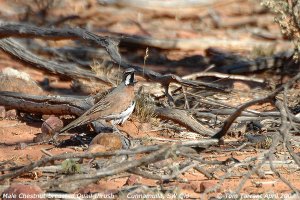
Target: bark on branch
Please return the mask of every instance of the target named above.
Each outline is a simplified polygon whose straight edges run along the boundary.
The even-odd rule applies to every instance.
[[[59,115],[74,115],[79,116],[91,107],[97,99],[97,95],[91,97],[81,98],[70,97],[50,96],[40,96],[23,94],[21,93],[9,92],[3,91],[5,92],[0,92],[0,105],[4,106],[8,109],[16,109],[20,111],[32,113],[52,114]],[[185,127],[202,135],[207,135],[211,136],[213,132],[209,129],[205,127],[186,113],[186,111],[182,110],[162,108],[155,108],[155,113],[158,117],[171,120]]]
[[[156,108],[155,110],[155,114],[159,117],[164,119],[168,119],[173,121],[196,132],[202,134],[200,135],[212,136],[214,132],[201,124],[196,120],[187,114],[187,112],[183,110],[167,108]]]
[[[155,82],[159,82],[163,87],[168,87],[170,83],[177,83],[185,86],[196,87],[202,86],[211,87],[215,89],[219,89],[224,90],[223,88],[215,84],[211,84],[198,81],[185,80],[178,76],[173,74],[169,74],[163,75],[161,74],[140,66],[130,64],[123,60],[118,50],[118,43],[108,37],[99,36],[95,34],[85,30],[78,28],[73,29],[67,28],[60,29],[39,27],[34,26],[25,24],[10,24],[2,23],[0,26],[0,38],[12,37],[25,38],[37,38],[55,40],[67,39],[87,41],[91,42],[105,48],[108,53],[114,62],[123,68],[134,68],[139,75],[143,76],[147,79]],[[31,63],[39,66],[41,63]],[[12,52],[6,52],[12,55]]]
[[[7,174],[0,176],[0,181],[3,180],[10,178],[16,177],[37,167],[42,166],[48,163],[59,160],[63,160],[73,158],[84,158],[89,159],[108,156],[132,155],[144,153],[148,153],[154,151],[161,152],[155,155],[161,155],[162,151],[165,151],[166,149],[170,149],[170,145],[153,145],[151,146],[142,146],[134,149],[103,152],[92,153],[86,152],[88,153],[65,153],[58,155],[57,155],[50,157],[43,158],[39,160],[38,161],[25,166],[17,170],[10,174]],[[208,140],[200,139],[202,140],[187,141],[178,143],[173,145],[173,146],[177,146],[178,148],[183,147],[197,147],[206,148],[212,145],[216,145],[219,141],[215,139],[206,139]],[[121,169],[127,170],[127,168],[125,169],[120,166]],[[140,165],[144,163],[139,161]],[[69,178],[72,179],[75,177],[76,180],[76,176]],[[105,174],[105,176],[111,175],[109,174]],[[138,166],[139,165],[135,165],[134,167]],[[102,176],[103,174],[99,175]]]
[[[232,114],[226,119],[223,126],[212,138],[216,138],[220,139],[225,136],[232,124],[236,119],[238,117],[241,115],[242,111],[255,104],[259,104],[268,102],[273,103],[274,103],[277,94],[278,94],[284,90],[286,88],[288,88],[299,79],[300,79],[300,73],[299,73],[291,79],[286,83],[282,85],[278,88],[265,97],[257,99],[247,102],[242,105]]]
[[[50,73],[68,77],[75,79],[78,78],[86,79],[90,79],[103,82],[104,83],[108,83],[109,81],[104,78],[99,77],[90,71],[81,68],[73,64],[66,64],[58,63],[54,61],[49,61],[43,58],[36,55],[29,51],[19,43],[16,41],[12,39],[8,38],[9,39],[1,39],[0,42],[0,47],[3,51],[16,58],[20,61],[30,65],[44,71],[50,72]]]
[[[3,91],[5,92],[0,92],[0,105],[6,106],[6,109],[16,109],[20,111],[31,113],[53,114],[58,115],[62,115],[69,114],[78,116],[80,115],[91,106],[92,106],[93,102],[89,98],[85,99],[81,99],[72,97],[48,96],[40,96],[23,94],[21,93],[9,92]]]

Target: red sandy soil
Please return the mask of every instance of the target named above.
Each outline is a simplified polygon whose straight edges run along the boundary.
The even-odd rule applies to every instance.
[[[24,149],[20,147],[20,143],[25,143],[30,144],[35,136],[41,132],[41,123],[37,122],[24,122],[17,119],[0,119],[0,162],[13,159],[16,164],[21,165],[25,165],[40,159],[45,154],[40,150],[52,147],[52,145],[42,145],[26,146]],[[200,191],[200,185],[204,183],[212,186],[218,183],[220,180],[209,180],[202,174],[194,170],[190,170],[183,174],[175,181],[163,184],[164,187],[177,186],[180,190],[179,194],[184,194],[188,197],[197,199],[201,197],[205,198]],[[274,193],[279,195],[290,193],[291,189],[274,175],[268,175],[263,179],[253,176],[247,181],[242,190],[242,193],[247,194]],[[130,175],[126,174],[123,176],[115,176],[102,179],[94,184],[90,184],[79,192],[101,192],[116,191],[125,186]],[[12,67],[19,70],[27,72],[36,81],[42,81],[45,77],[43,72],[27,67],[14,61],[2,53],[0,55],[0,70],[6,67]],[[133,117],[120,128],[134,138],[140,138],[146,136],[162,137],[162,133],[157,131],[155,132],[144,132],[138,129],[139,121]],[[203,154],[203,157],[209,158],[213,157],[219,160],[225,160],[232,157],[241,160],[250,156],[258,155],[257,151],[253,150],[234,153],[234,156],[230,153],[215,154],[207,153]],[[195,32],[188,30],[182,30],[170,35],[163,30],[152,33],[154,37],[169,38],[175,37],[186,38],[193,38],[201,36],[201,34],[210,34]],[[228,192],[234,190],[239,184],[242,178],[238,177],[225,180],[220,190],[208,196],[216,196],[220,193]],[[53,82],[52,87],[56,88],[50,92],[54,94],[59,90],[65,90],[72,94],[70,87],[71,81],[60,81],[56,76],[48,76]],[[278,169],[283,176],[292,183],[296,188],[300,189],[300,171],[290,172]],[[130,24],[128,28],[125,24],[124,20],[122,26],[118,25],[111,27],[111,31],[134,34],[138,34],[141,30],[135,25]],[[188,52],[174,51],[166,54],[169,59],[179,59],[187,55],[196,55],[203,54],[202,50]],[[54,155],[69,152],[82,151],[72,148],[50,148],[49,152]],[[149,186],[158,186],[158,181],[140,177],[137,183]],[[168,18],[159,22],[161,26],[163,25],[172,27],[177,21],[173,19]],[[213,33],[215,37],[222,38],[226,37],[226,31],[219,30]],[[32,178],[21,177],[13,180],[13,182],[31,182]],[[181,75],[191,73],[179,67],[173,70]],[[233,9],[229,7],[225,9],[220,8],[219,11],[221,15]],[[156,67],[151,68],[157,71],[164,71],[165,68]],[[244,85],[237,83],[235,87],[243,90]],[[234,99],[238,102],[231,102],[234,104],[238,104],[246,99]],[[253,109],[260,109],[262,105],[250,107]],[[226,17],[226,21],[234,20],[233,17]],[[56,46],[63,45],[63,42],[56,42]],[[261,181],[262,185],[254,184]],[[190,70],[197,71],[197,67]],[[137,16],[128,16],[129,19]],[[146,26],[145,29],[152,29]],[[163,138],[167,138],[166,133]],[[264,111],[268,108],[263,107]],[[244,35],[240,37],[248,37]]]

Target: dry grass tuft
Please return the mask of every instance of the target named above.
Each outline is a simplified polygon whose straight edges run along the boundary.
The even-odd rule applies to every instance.
[[[119,83],[121,79],[122,75],[122,71],[121,69],[116,67],[112,64],[104,60],[102,61],[94,61],[92,65],[91,66],[92,71],[98,76],[102,77],[106,77],[114,86],[117,86]]]
[[[78,164],[75,160],[71,159],[67,159],[63,161],[62,164],[61,163],[63,173],[68,174],[72,174],[81,173],[81,168],[80,164]]]
[[[150,95],[151,94],[144,93],[141,88],[136,96],[136,103],[135,110],[135,114],[142,123],[146,122],[150,122],[151,118],[154,117],[155,117],[155,103],[153,99]]]

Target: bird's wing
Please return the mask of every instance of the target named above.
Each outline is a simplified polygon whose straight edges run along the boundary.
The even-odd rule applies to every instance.
[[[100,112],[108,108],[109,106],[110,108],[111,103],[107,98],[103,98],[100,100],[93,106],[82,115],[83,116],[89,116],[98,112]]]
[[[67,131],[76,127],[82,125],[89,123],[95,120],[97,119],[91,119],[91,115],[95,114],[95,113],[99,112],[99,118],[101,118],[101,116],[100,112],[103,110],[107,109],[110,105],[112,103],[105,98],[103,98],[100,100],[93,106],[79,117],[60,130],[60,133],[63,132]]]
[[[116,88],[117,87],[113,87],[109,89],[100,93],[98,93],[95,95],[91,97],[94,101],[94,104],[98,103],[100,100],[104,98]]]

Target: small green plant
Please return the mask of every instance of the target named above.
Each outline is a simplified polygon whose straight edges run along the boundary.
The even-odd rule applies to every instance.
[[[61,163],[63,173],[68,174],[82,173],[81,172],[81,168],[80,164],[76,163],[76,161],[72,159],[67,159],[63,161],[62,164]]]
[[[154,117],[155,117],[155,103],[150,94],[144,93],[141,89],[136,96],[136,100],[135,113],[138,118],[139,118],[140,122],[150,122],[151,118]]]
[[[269,149],[271,146],[273,141],[271,137],[267,136],[266,137],[263,141],[262,141],[256,144],[256,148],[263,149]]]

